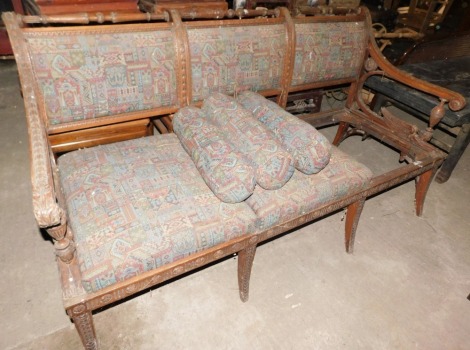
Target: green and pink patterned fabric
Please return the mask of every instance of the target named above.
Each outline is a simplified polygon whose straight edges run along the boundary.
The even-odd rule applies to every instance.
[[[102,32],[106,30],[102,28],[98,32],[82,31],[84,32],[72,31],[64,35],[46,32],[25,33],[35,77],[44,101],[45,112],[50,124],[54,125],[118,114],[145,110],[166,106],[175,106],[177,102],[175,67],[174,33],[170,29],[160,30],[151,29],[129,32],[125,29],[114,29],[107,34]]]
[[[312,126],[289,113],[275,103],[256,93],[249,91],[244,91],[238,97],[238,102],[245,108],[252,112],[253,116],[267,127],[279,140],[287,151],[292,155],[296,169],[306,174],[312,174],[317,173],[321,170],[328,164],[330,157],[331,144],[326,138]]]
[[[260,219],[259,225],[261,230],[265,230],[271,227],[310,212],[327,203],[347,196],[366,188],[373,174],[369,169],[335,147],[333,147],[329,164],[318,174],[307,175],[297,171],[286,185],[279,190],[268,191],[256,186],[254,193],[246,201]]]
[[[286,51],[285,27],[282,23],[273,25],[259,25],[229,26],[205,28],[188,28],[188,36],[191,56],[192,86],[193,101],[202,101],[215,91],[231,95],[244,90],[252,90],[256,91],[279,88],[283,71],[284,59]]]
[[[215,195],[221,200],[228,203],[237,203],[242,201],[252,194],[256,184],[255,177],[255,172],[253,167],[245,156],[237,150],[223,137],[223,133],[207,118],[204,115],[200,109],[195,107],[186,107],[181,109],[174,115],[173,122],[174,131],[184,148],[191,157],[203,179]]]
[[[257,219],[252,210],[245,203],[227,204],[216,198],[201,178],[196,168],[174,133],[143,138],[75,151],[61,156],[58,161],[61,183],[65,197],[70,226],[74,234],[84,287],[87,292],[95,292],[105,287],[178,260],[245,234],[255,233]]]
[[[299,23],[295,24],[296,36],[295,63],[292,81],[291,85],[294,86],[323,81],[357,77],[365,56],[367,33],[365,22],[331,22],[329,23]]]
[[[202,109],[205,114],[222,132],[226,140],[232,143],[232,145],[249,159],[255,168],[255,177],[257,184],[265,189],[271,190],[281,188],[291,177],[294,171],[293,159],[267,127],[255,119],[249,111],[245,109],[233,98],[220,93],[214,93],[204,100]]]

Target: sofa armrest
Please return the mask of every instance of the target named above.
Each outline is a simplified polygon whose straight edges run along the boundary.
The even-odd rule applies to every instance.
[[[72,235],[67,226],[65,210],[60,205],[60,199],[57,195],[60,188],[56,186],[53,167],[56,163],[48,141],[46,127],[40,117],[38,108],[39,102],[34,89],[34,76],[31,67],[30,57],[23,44],[24,40],[18,28],[19,24],[17,16],[12,13],[6,13],[1,17],[9,29],[8,33],[15,53],[17,64],[25,68],[20,71],[20,78],[25,107],[30,149],[30,160],[33,206],[34,215],[39,226],[45,229],[49,235],[53,238],[57,256],[64,262],[69,262],[73,259],[75,250]]]
[[[62,261],[68,263],[73,260],[75,251],[75,245],[73,241],[73,236],[67,224],[65,211],[61,205],[61,191],[56,180],[57,176],[55,168],[55,160],[47,138],[46,131],[43,123],[39,116],[36,99],[31,85],[24,81],[28,79],[22,79],[23,95],[25,100],[26,112],[30,149],[30,158],[33,210],[38,225],[46,230],[49,235],[54,239],[54,243],[56,254]]]

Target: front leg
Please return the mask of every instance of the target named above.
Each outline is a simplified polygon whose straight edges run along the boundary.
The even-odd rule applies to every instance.
[[[249,297],[249,286],[252,267],[254,258],[256,251],[256,243],[248,246],[244,249],[238,253],[238,277],[239,291],[240,297],[243,302],[247,301]]]
[[[85,304],[79,304],[66,311],[72,319],[78,332],[84,347],[87,350],[98,350],[98,345],[94,328],[92,312],[88,310]]]

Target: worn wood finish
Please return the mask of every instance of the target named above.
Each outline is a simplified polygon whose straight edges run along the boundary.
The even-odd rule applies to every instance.
[[[238,277],[240,298],[244,301],[248,299],[251,270],[257,244],[317,218],[347,207],[345,230],[345,244],[347,252],[352,252],[359,217],[366,198],[412,179],[416,179],[416,210],[418,215],[422,214],[425,196],[433,175],[444,159],[444,154],[423,140],[415,129],[399,123],[393,116],[383,117],[371,111],[362,99],[360,91],[364,82],[369,75],[380,74],[392,78],[448,101],[451,108],[458,109],[466,103],[459,94],[419,80],[398,70],[386,61],[375,46],[373,36],[363,39],[371,41],[363,65],[355,77],[318,82],[292,87],[291,83],[294,59],[295,23],[361,21],[368,20],[366,9],[349,10],[347,15],[327,16],[306,16],[292,19],[286,9],[275,11],[276,16],[272,18],[253,18],[232,20],[184,21],[180,12],[173,11],[167,16],[139,14],[138,20],[151,21],[169,19],[168,23],[142,23],[129,25],[66,26],[60,29],[64,38],[69,33],[82,32],[105,35],[118,31],[171,30],[175,37],[178,105],[69,123],[60,126],[48,125],[43,108],[44,103],[38,92],[25,38],[41,31],[52,32],[57,31],[57,27],[35,28],[20,28],[21,24],[52,19],[40,17],[19,17],[11,13],[3,16],[9,31],[18,65],[24,98],[30,139],[32,183],[34,213],[40,227],[44,227],[54,240],[64,297],[64,304],[68,314],[74,322],[86,349],[96,349],[98,344],[93,325],[92,312],[166,281],[238,252]],[[187,31],[191,28],[239,27],[241,22],[246,28],[262,24],[284,24],[286,31],[285,40],[287,53],[281,87],[260,91],[262,95],[275,98],[283,106],[287,100],[289,93],[300,92],[314,88],[335,86],[339,84],[349,84],[347,107],[332,111],[303,115],[302,119],[316,126],[340,124],[335,140],[336,145],[349,135],[370,135],[400,151],[400,159],[407,164],[382,174],[377,174],[365,190],[350,193],[344,198],[326,203],[307,213],[252,235],[245,235],[163,266],[91,293],[86,293],[81,284],[80,271],[76,257],[73,233],[68,226],[63,196],[58,181],[59,175],[55,163],[54,152],[65,152],[78,144],[89,146],[115,140],[112,129],[125,133],[137,126],[131,137],[137,137],[149,130],[148,122],[150,118],[161,133],[172,132],[171,117],[180,107],[193,103],[197,105],[202,101],[191,101],[191,70]],[[80,23],[92,20],[99,22],[120,20],[114,15],[62,17],[58,20]],[[138,17],[125,17],[128,22]]]

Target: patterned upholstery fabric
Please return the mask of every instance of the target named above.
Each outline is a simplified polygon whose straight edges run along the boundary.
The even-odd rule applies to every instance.
[[[296,33],[296,39],[295,60],[293,77],[291,86],[293,86],[322,81],[356,77],[362,64],[365,54],[367,33],[364,22],[344,22],[342,23],[334,22],[332,23],[298,23],[295,25]]]
[[[281,79],[286,49],[285,42],[285,27],[281,24],[274,25],[234,26],[203,28],[188,28],[188,35],[190,48],[192,69],[193,101],[201,101],[210,95],[210,93],[216,91],[231,95],[239,91],[248,90],[256,91],[279,88]]]
[[[328,202],[339,199],[367,187],[372,175],[371,171],[363,165],[354,160],[335,147],[333,147],[330,162],[320,173],[312,175],[306,175],[300,172],[296,171],[291,179],[283,188],[273,191],[266,191],[258,187],[254,191],[253,195],[248,198],[246,202],[260,218],[260,229],[264,230],[270,227],[297,217],[313,210]]]
[[[327,139],[312,126],[287,112],[275,103],[254,92],[249,91],[245,91],[238,96],[238,100],[241,105],[252,112],[253,116],[263,123],[267,128],[273,132],[283,145],[285,149],[289,151],[293,157],[296,169],[306,174],[312,174],[317,173],[325,167],[329,163],[330,155],[331,145]]]
[[[284,149],[282,145],[269,130],[260,122],[255,119],[249,111],[245,109],[234,99],[220,93],[214,93],[204,100],[203,111],[210,120],[224,133],[224,137],[232,143],[236,149],[240,151],[254,164],[256,171],[255,175],[256,181],[261,187],[271,190],[281,188],[291,177],[294,171],[293,160],[289,153]]]
[[[61,156],[58,161],[61,181],[65,196],[70,225],[74,233],[84,287],[89,293],[147,271],[178,260],[200,251],[245,234],[256,232],[256,218],[253,212],[245,203],[227,204],[216,198],[203,181],[190,158],[181,146],[175,134],[148,137],[76,151]]]
[[[211,190],[220,200],[230,203],[237,203],[242,201],[252,194],[256,184],[254,167],[249,162],[244,155],[234,149],[230,142],[225,139],[221,131],[204,116],[201,110],[195,107],[187,107],[179,110],[175,115],[173,119],[173,128],[181,143],[194,162],[202,177]]]
[[[175,69],[174,36],[171,30],[153,30],[135,32],[120,32],[115,29],[107,35],[101,32],[105,29],[100,29],[100,33],[86,32],[70,32],[63,36],[46,32],[25,34],[28,40],[33,68],[45,105],[45,109],[49,123],[53,125],[128,112],[138,111],[160,107],[176,105],[177,101]]]

